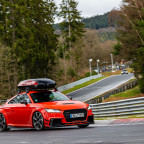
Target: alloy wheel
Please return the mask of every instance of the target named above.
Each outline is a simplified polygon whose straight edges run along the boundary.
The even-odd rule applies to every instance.
[[[39,112],[35,112],[33,116],[33,125],[36,130],[42,130],[44,127],[44,122],[42,114]]]
[[[6,130],[7,127],[6,122],[4,115],[0,113],[0,131],[2,131]]]

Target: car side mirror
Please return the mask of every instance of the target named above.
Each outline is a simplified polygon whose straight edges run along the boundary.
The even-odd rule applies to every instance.
[[[26,104],[28,104],[26,100],[22,100],[21,103],[22,104],[28,105]]]
[[[67,97],[71,100],[72,100],[72,97],[70,96]]]

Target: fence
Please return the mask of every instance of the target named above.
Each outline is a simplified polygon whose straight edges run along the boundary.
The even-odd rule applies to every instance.
[[[94,114],[96,118],[105,117],[115,117],[120,116],[131,115],[144,114],[144,97],[139,97],[141,98],[135,98],[131,99],[123,100],[118,101],[110,102],[95,104],[90,104],[90,108],[91,107]]]
[[[138,85],[138,84],[137,80],[133,80],[135,81],[129,82],[128,83],[121,85],[123,86],[119,86],[119,87],[105,93],[95,98],[89,99],[91,100],[86,101],[86,103],[91,104],[100,103],[104,100],[108,98],[112,95],[117,94],[121,92],[123,92]]]
[[[74,87],[74,86],[79,85],[86,82],[91,80],[94,79],[101,77],[103,76],[101,74],[97,74],[99,75],[96,75],[84,78],[75,82],[69,84],[59,87],[58,86],[58,91],[60,91],[61,92]]]

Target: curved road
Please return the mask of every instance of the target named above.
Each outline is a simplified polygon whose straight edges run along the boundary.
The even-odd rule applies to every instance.
[[[68,94],[67,95],[72,97],[74,101],[75,100],[85,101],[87,100],[94,97],[106,92],[114,88],[115,88],[131,79],[134,75],[131,73],[129,74],[121,75],[117,75],[111,76],[102,80],[91,85],[80,89],[75,91]]]

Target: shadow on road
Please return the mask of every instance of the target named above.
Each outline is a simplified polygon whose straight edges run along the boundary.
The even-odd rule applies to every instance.
[[[45,132],[57,131],[61,131],[72,130],[70,131],[74,130],[78,129],[76,130],[86,129],[84,130],[89,129],[95,128],[91,126],[92,127],[83,128],[79,128],[76,126],[72,126],[70,127],[59,127],[47,128],[43,130],[39,131],[36,130],[32,128],[11,128],[9,131],[1,132],[0,133],[11,133],[16,132],[14,133],[25,132],[36,132],[40,133]]]

